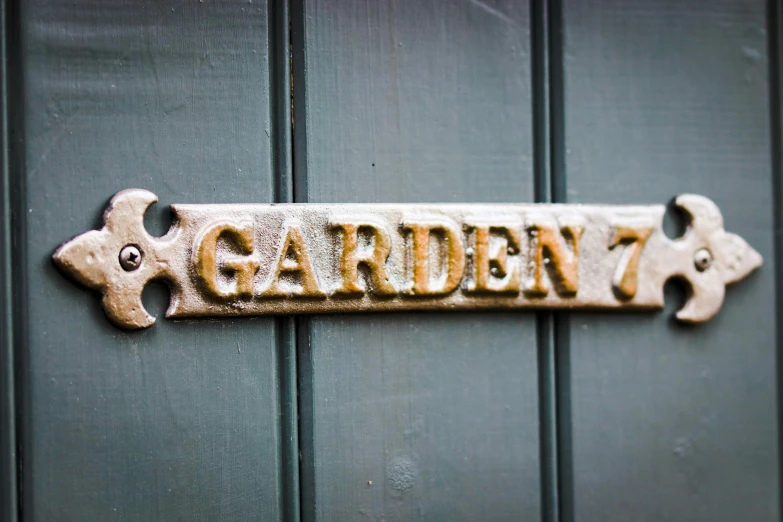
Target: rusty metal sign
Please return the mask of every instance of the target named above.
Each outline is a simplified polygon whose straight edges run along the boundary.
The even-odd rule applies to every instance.
[[[740,280],[762,264],[762,257],[739,236],[724,231],[722,215],[713,201],[698,195],[680,195],[675,203],[691,217],[685,236],[671,241],[662,231],[664,205],[630,206],[547,204],[304,204],[172,205],[174,223],[165,237],[150,237],[143,225],[144,213],[158,198],[147,190],[129,189],[115,195],[105,213],[103,229],[84,233],[61,246],[54,254],[54,261],[67,275],[102,294],[105,313],[115,325],[129,329],[150,327],[156,320],[143,308],[142,291],[151,280],[163,280],[172,288],[167,318],[409,310],[558,309],[655,310],[664,307],[663,285],[672,277],[684,281],[690,289],[688,301],[675,317],[684,322],[703,322],[714,316],[723,304],[725,285]]]

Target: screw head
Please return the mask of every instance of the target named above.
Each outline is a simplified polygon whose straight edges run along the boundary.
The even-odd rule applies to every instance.
[[[124,270],[129,272],[137,269],[141,266],[143,259],[143,255],[139,248],[134,245],[127,245],[120,251],[119,260],[121,266]]]
[[[704,248],[697,251],[694,256],[694,263],[695,267],[698,271],[702,272],[708,269],[712,265],[713,259],[711,252]]]

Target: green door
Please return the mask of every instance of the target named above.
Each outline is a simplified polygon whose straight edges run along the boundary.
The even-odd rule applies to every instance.
[[[4,0],[2,256],[2,366],[0,520],[17,521],[482,521],[603,522],[650,521],[770,522],[780,520],[776,301],[783,293],[776,257],[781,222],[779,12],[775,1],[579,0],[295,0],[288,2],[252,0]],[[295,202],[332,203],[484,202],[665,203],[682,191],[703,194],[721,206],[727,228],[748,240],[766,259],[762,269],[731,289],[719,316],[699,327],[680,327],[670,319],[684,293],[672,284],[665,312],[656,314],[515,312],[407,313],[168,321],[134,334],[115,329],[103,316],[98,298],[67,280],[51,262],[52,251],[66,239],[100,225],[102,212],[113,193],[132,186],[153,191],[161,201],[147,216],[147,228],[158,236],[168,229],[170,203]],[[148,310],[162,317],[169,299],[167,288],[153,284],[143,296]],[[683,232],[674,215],[666,224],[672,237]]]

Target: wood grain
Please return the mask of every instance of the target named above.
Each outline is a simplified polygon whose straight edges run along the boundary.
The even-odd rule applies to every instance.
[[[8,19],[17,17],[16,5],[0,2],[0,31],[2,35],[0,77],[0,91],[3,101],[0,111],[0,135],[2,139],[2,154],[0,164],[0,520],[14,522],[18,521],[18,474],[16,382],[15,368],[16,364],[15,350],[18,326],[21,321],[20,311],[16,305],[21,289],[16,279],[20,277],[19,266],[24,254],[18,243],[20,236],[16,233],[13,224],[20,213],[20,197],[16,194],[17,186],[11,167],[12,117],[9,113],[10,86],[12,82],[9,78],[12,72],[17,72],[17,52],[9,52],[8,45],[17,42],[18,33]],[[14,110],[14,117],[19,112]]]
[[[773,247],[766,25],[764,1],[726,1],[699,3],[655,0],[565,1],[565,138],[568,202],[646,203],[697,189],[724,209],[725,225],[751,242],[767,260],[760,271],[728,292],[726,306],[711,323],[697,328],[677,327],[667,315],[676,307],[677,295],[670,296],[669,311],[657,317],[572,315],[570,331],[570,383],[571,435],[573,475],[573,519],[611,521],[646,520],[779,521],[776,412],[774,256]]]
[[[26,3],[22,12],[27,205],[26,209],[29,331],[26,348],[27,434],[23,459],[25,520],[277,520],[280,512],[280,446],[276,333],[272,319],[160,324],[155,331],[129,335],[109,326],[96,307],[97,299],[65,280],[48,260],[60,241],[97,224],[108,198],[119,189],[136,186],[157,192],[161,206],[178,201],[222,202],[273,201],[267,10],[265,2],[74,1],[34,0]],[[150,230],[164,232],[165,211],[152,209]],[[163,296],[152,291],[147,305],[157,313],[163,312]]]
[[[534,315],[469,313],[450,316],[430,313],[311,318],[300,332],[300,367],[303,520],[538,520],[540,502],[535,327]],[[295,71],[298,58],[306,60],[294,82],[300,97],[295,99],[295,174],[298,202],[488,202],[533,200],[531,145],[529,24],[527,5],[514,2],[368,2],[343,0],[336,2],[307,1],[300,9],[301,49],[294,48]]]

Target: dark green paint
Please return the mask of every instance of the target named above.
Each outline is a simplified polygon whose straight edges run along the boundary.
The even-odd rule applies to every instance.
[[[722,1],[687,3],[677,1],[569,0],[564,4],[565,67],[565,162],[568,202],[661,203],[682,192],[696,192],[712,198],[722,210],[727,229],[742,236],[765,257],[765,267],[741,283],[729,288],[721,314],[702,326],[691,328],[675,325],[668,316],[678,303],[669,301],[667,313],[653,316],[574,314],[569,318],[570,436],[573,470],[573,520],[627,521],[644,520],[776,521],[780,519],[776,419],[776,369],[775,256],[773,250],[773,211],[765,2]]]
[[[264,2],[207,2],[117,1],[111,2],[35,0],[25,3],[20,23],[23,33],[25,156],[28,298],[26,306],[29,326],[25,347],[27,406],[23,459],[24,497],[22,508],[25,520],[279,520],[282,473],[277,333],[273,319],[179,322],[162,320],[147,332],[127,333],[114,329],[102,315],[97,298],[72,284],[54,269],[49,257],[59,242],[97,225],[108,198],[121,188],[140,187],[155,191],[162,203],[274,201],[275,193],[269,63],[268,8]],[[160,232],[163,210],[152,210],[151,228]],[[163,296],[151,294],[150,305],[160,316]]]
[[[232,1],[30,0],[4,5],[3,128],[0,311],[0,519],[6,520],[196,520],[346,521],[351,520],[647,520],[774,521],[780,518],[775,288],[781,288],[772,223],[780,219],[779,6],[774,2],[726,0],[706,4],[659,0],[417,2],[413,1],[297,0],[287,2]],[[348,315],[269,319],[165,321],[140,334],[117,331],[102,317],[97,299],[57,274],[48,257],[60,242],[100,223],[100,214],[112,193],[133,186],[156,191],[162,202],[310,202],[540,201],[662,203],[681,191],[703,192],[722,207],[728,229],[748,239],[767,259],[763,269],[730,291],[720,316],[697,329],[675,326],[666,315],[485,313]],[[156,288],[145,295],[149,308],[162,315],[166,293]],[[163,233],[166,213],[156,208],[147,219],[152,230]]]
[[[0,197],[0,520],[11,522],[17,521],[18,508],[17,455],[15,407],[16,396],[14,371],[15,365],[14,348],[15,322],[20,316],[14,311],[15,294],[17,285],[13,284],[16,264],[13,226],[18,209],[14,197],[15,184],[11,174],[10,127],[11,119],[7,102],[9,98],[9,74],[12,69],[8,59],[8,45],[16,32],[9,30],[8,18],[10,7],[6,2],[0,2],[0,30],[3,36],[0,40],[0,94],[2,102],[0,106]]]
[[[364,317],[310,317],[300,364],[303,406],[300,433],[303,449],[303,520],[538,520],[540,512],[537,376],[534,314],[400,314]],[[322,202],[532,201],[533,189],[529,13],[526,5],[513,2],[484,3],[317,1],[305,3],[302,18],[303,54],[304,84],[294,103],[298,133],[294,148],[306,147],[295,180],[306,177],[306,190],[297,192],[299,201]]]

